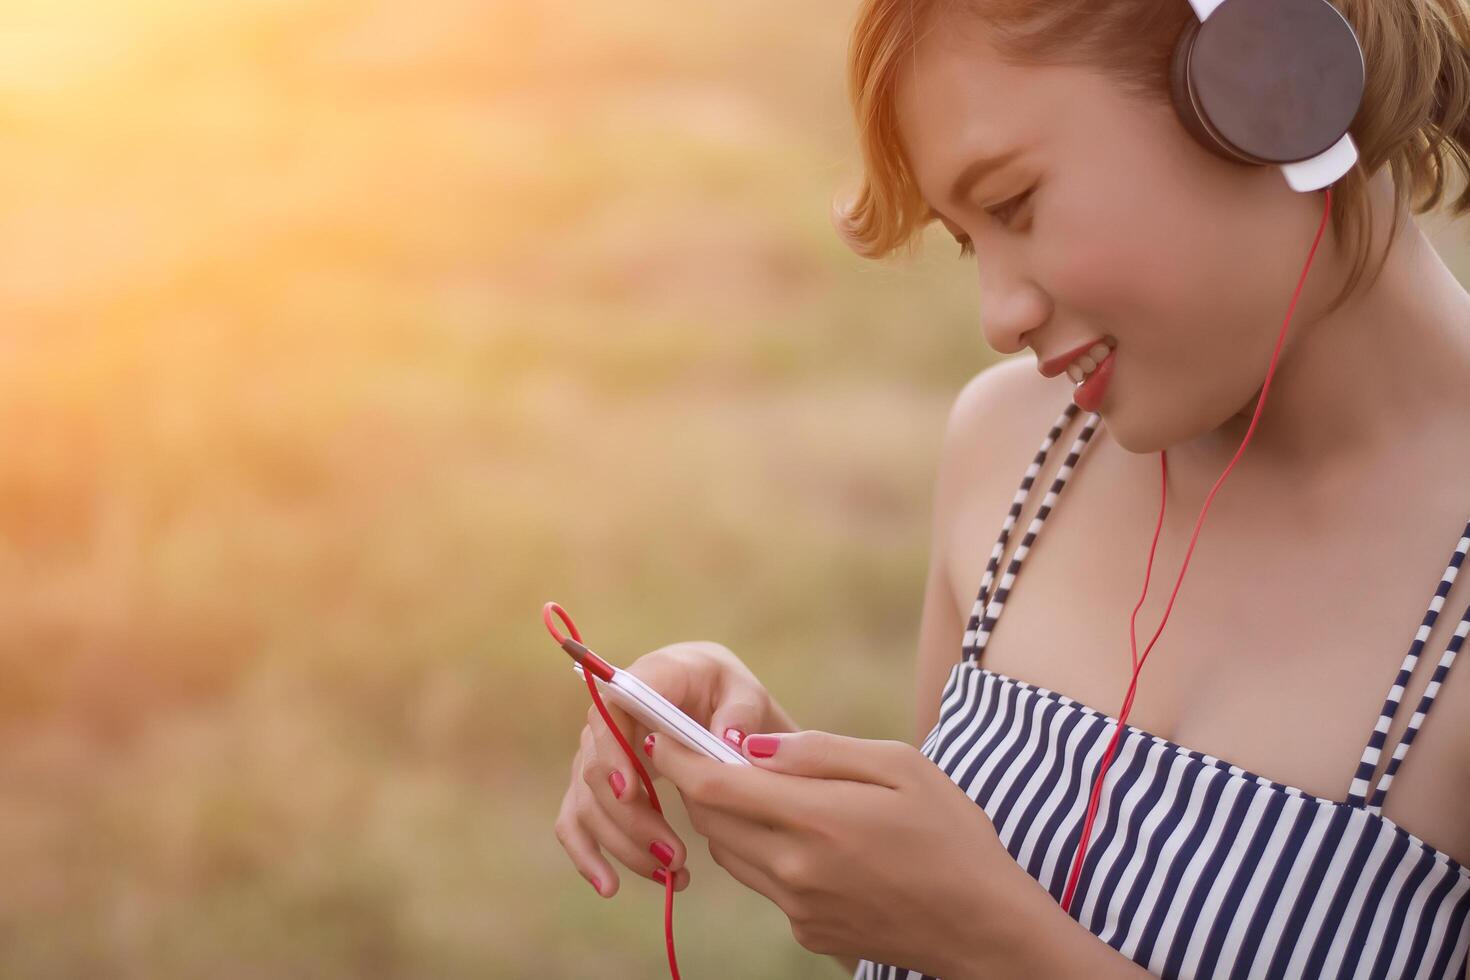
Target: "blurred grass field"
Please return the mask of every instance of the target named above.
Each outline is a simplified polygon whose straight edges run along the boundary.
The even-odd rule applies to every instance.
[[[540,622],[545,600],[562,602],[593,647],[623,663],[676,639],[716,639],[740,653],[804,726],[875,738],[912,737],[912,662],[926,559],[931,485],[944,416],[958,387],[992,359],[977,325],[973,272],[942,233],[915,263],[860,261],[831,232],[828,203],[859,171],[841,64],[855,3],[442,2],[17,0],[0,35],[0,232],[8,246],[0,274],[0,727],[0,978],[644,978],[665,976],[660,887],[627,874],[614,900],[596,897],[551,834],[588,697]],[[692,886],[675,901],[675,935],[685,976],[763,980],[840,975],[835,963],[799,948],[779,911],[723,874],[672,805],[691,850]]]
[[[0,273],[0,612],[0,976],[84,978],[644,978],[665,975],[660,887],[627,874],[618,897],[600,900],[562,854],[551,831],[588,697],[540,622],[545,600],[562,602],[596,648],[623,662],[677,639],[717,639],[742,654],[804,725],[875,737],[909,737],[911,676],[935,454],[949,399],[988,356],[973,319],[973,278],[943,247],[913,265],[857,260],[829,228],[829,201],[858,174],[841,65],[853,4],[485,3],[38,1],[9,4],[0,43],[0,229],[9,248]],[[676,902],[676,936],[686,977],[787,978],[838,974],[836,965],[797,946],[778,910],[725,876],[684,823],[693,884]]]

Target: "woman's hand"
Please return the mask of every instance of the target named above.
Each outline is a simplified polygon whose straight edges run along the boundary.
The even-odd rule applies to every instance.
[[[604,898],[618,892],[620,876],[603,854],[603,848],[640,876],[661,882],[665,867],[675,868],[675,890],[683,890],[689,881],[684,844],[649,801],[637,773],[594,704],[589,705],[579,749],[572,759],[570,779],[554,827],[557,838],[579,871]],[[790,731],[796,727],[747,667],[728,648],[710,642],[682,642],[646,654],[625,668],[696,720],[737,747],[749,731]],[[647,751],[648,728],[605,698],[607,710],[635,751],[644,752],[642,761],[651,779],[658,777]]]
[[[952,979],[973,974],[978,951],[1015,948],[1018,913],[1037,909],[1042,890],[1006,852],[984,811],[914,747],[901,741],[856,739],[815,730],[783,734],[750,734],[742,746],[753,767],[721,763],[689,750],[673,738],[655,735],[654,752],[662,773],[679,788],[694,828],[708,839],[711,857],[741,882],[771,899],[788,917],[795,940],[812,952],[858,956]]]

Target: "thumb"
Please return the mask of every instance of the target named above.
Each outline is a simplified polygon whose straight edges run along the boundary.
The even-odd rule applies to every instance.
[[[734,693],[719,704],[712,713],[709,730],[739,751],[748,733],[763,728],[764,711],[756,698],[749,694]]]
[[[860,739],[817,730],[803,730],[795,732],[750,734],[743,742],[743,753],[760,768],[808,777],[849,780],[883,785],[896,788],[903,763],[902,754],[910,746],[898,741]]]

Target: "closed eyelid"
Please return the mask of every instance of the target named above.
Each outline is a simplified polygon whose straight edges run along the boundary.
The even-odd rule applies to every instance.
[[[989,207],[973,203],[976,210],[993,217],[999,217],[999,215],[1023,205],[1036,190],[1038,185],[1034,184]],[[939,221],[947,225],[950,223],[939,212],[926,204],[922,219],[925,224],[935,221]]]
[[[1035,185],[1003,201],[986,211],[994,216],[999,217],[1003,214],[1007,215],[1012,214],[1028,200],[1035,190]]]
[[[1037,189],[1038,185],[1034,185],[991,208],[985,209],[985,213],[989,215],[1003,227],[1010,228],[1012,220],[1029,201]],[[960,257],[970,257],[975,255],[974,240],[969,236],[951,232],[952,237],[960,247]]]

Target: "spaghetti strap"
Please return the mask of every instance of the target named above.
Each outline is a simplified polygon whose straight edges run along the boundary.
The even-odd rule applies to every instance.
[[[1080,408],[1070,400],[1047,434],[1028,468],[1014,497],[991,554],[965,631],[961,662],[972,661],[978,665],[994,625],[1003,608],[1017,573],[1060,494],[1101,419],[1097,412],[1089,413],[1071,448],[1011,560],[992,600],[989,591],[1010,535],[1033,485],[1051,449]]]
[[[1389,727],[1397,711],[1409,680],[1470,545],[1470,521],[1464,530],[1388,694],[1378,720],[1371,733],[1353,779],[1347,803],[1379,815],[1392,781],[1433,703],[1444,680],[1470,628],[1470,605],[1465,611],[1421,698],[1418,706],[1399,742],[1388,765],[1370,793],[1369,781],[1380,759]]]
[[[1470,630],[1469,604],[1383,774],[1376,783],[1369,785],[1407,685],[1470,546],[1470,522],[1467,523],[1406,656],[1393,683],[1359,761],[1346,803],[1380,814],[1390,786],[1423,723]],[[1017,574],[1099,424],[1101,416],[1090,412],[1006,569],[992,598],[991,588],[1011,534],[1040,471],[1057,441],[1080,409],[1070,400],[1047,434],[1023,476],[994,545],[965,629],[961,660],[978,666],[994,626],[1003,610]]]
[[[1085,817],[1094,806],[1100,833],[1087,855],[1070,915],[1099,940],[1161,980],[1255,977],[1447,978],[1465,974],[1470,938],[1470,867],[1375,811],[1470,627],[1469,609],[1368,809],[1364,807],[1374,764],[1355,787],[1357,807],[1261,776],[1231,762],[1136,728],[1065,695],[988,669],[978,663],[1020,565],[1100,419],[1089,417],[992,598],[1006,542],[1053,446],[1076,413],[1068,408],[1054,425],[1028,469],[991,557],[965,637],[964,657],[954,662],[939,697],[938,716],[920,751],[983,811],[999,842],[1021,870],[1060,903]],[[918,980],[922,970],[861,959],[851,980]],[[1431,611],[1438,612],[1470,541],[1469,523]],[[1118,763],[1097,794],[1096,770],[1110,742],[1118,748]],[[1434,619],[1429,617],[1411,654],[1418,656]],[[1388,708],[1403,696],[1404,673]],[[1372,750],[1381,751],[1384,723]]]

